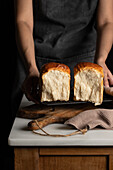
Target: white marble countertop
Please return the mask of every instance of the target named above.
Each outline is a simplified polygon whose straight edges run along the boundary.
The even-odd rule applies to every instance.
[[[78,134],[73,136],[67,137],[58,137],[42,136],[35,134],[27,129],[27,125],[30,120],[31,119],[17,118],[16,118],[14,122],[13,126],[8,139],[8,144],[11,146],[113,146],[113,130],[90,130],[85,134]],[[49,133],[54,134],[68,134],[75,131],[75,130],[70,128],[68,125],[60,124],[56,123],[58,124],[52,124],[45,127],[44,130],[45,130]],[[22,107],[30,104],[33,102],[28,102],[24,97],[23,100],[20,107]],[[43,133],[39,129],[38,132]]]

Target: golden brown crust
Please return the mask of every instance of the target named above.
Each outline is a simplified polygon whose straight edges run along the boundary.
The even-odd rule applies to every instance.
[[[104,77],[103,70],[103,68],[99,65],[94,63],[86,62],[81,62],[77,64],[74,68],[74,76],[79,72],[86,69],[94,69],[99,72],[102,76],[103,77]]]
[[[69,74],[70,76],[70,69],[67,65],[59,63],[51,62],[50,63],[44,64],[41,68],[40,72],[41,76],[49,71],[54,70],[58,70]]]

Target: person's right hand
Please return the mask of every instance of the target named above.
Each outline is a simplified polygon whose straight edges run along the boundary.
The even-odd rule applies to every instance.
[[[37,91],[37,87],[39,83],[39,74],[40,76],[38,69],[36,68],[34,69],[31,70],[33,71],[30,71],[28,75],[26,77],[22,85],[22,89],[26,96],[29,101],[34,101],[32,102],[38,103],[38,97],[39,99]]]
[[[113,86],[113,75],[108,68],[105,62],[103,61],[99,62],[101,61],[97,61],[97,65],[98,64],[103,68],[104,76],[104,85],[105,87],[109,87]]]

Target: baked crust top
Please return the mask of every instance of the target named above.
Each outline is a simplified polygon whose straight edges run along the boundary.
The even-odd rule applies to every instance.
[[[67,65],[59,63],[51,62],[46,64],[45,64],[41,67],[40,74],[41,76],[46,73],[52,70],[58,70],[66,73],[70,75],[70,69]]]
[[[86,62],[81,62],[77,64],[74,68],[74,76],[79,72],[80,72],[87,69],[94,70],[98,71],[102,76],[103,77],[104,77],[103,70],[103,68],[99,65],[94,63]]]

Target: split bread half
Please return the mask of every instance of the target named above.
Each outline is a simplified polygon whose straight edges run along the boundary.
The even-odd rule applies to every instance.
[[[39,84],[40,92],[40,98],[41,102],[48,101],[68,101],[70,96],[70,70],[68,66],[64,64],[57,63],[51,62],[52,63],[48,63],[42,66],[40,73],[40,86]]]
[[[100,105],[102,103],[103,99],[103,79],[104,75],[103,72],[103,68],[100,66],[96,64],[87,62],[80,62],[82,63],[78,63],[74,68],[74,100],[77,101],[88,101],[94,103],[96,104],[94,105]]]

